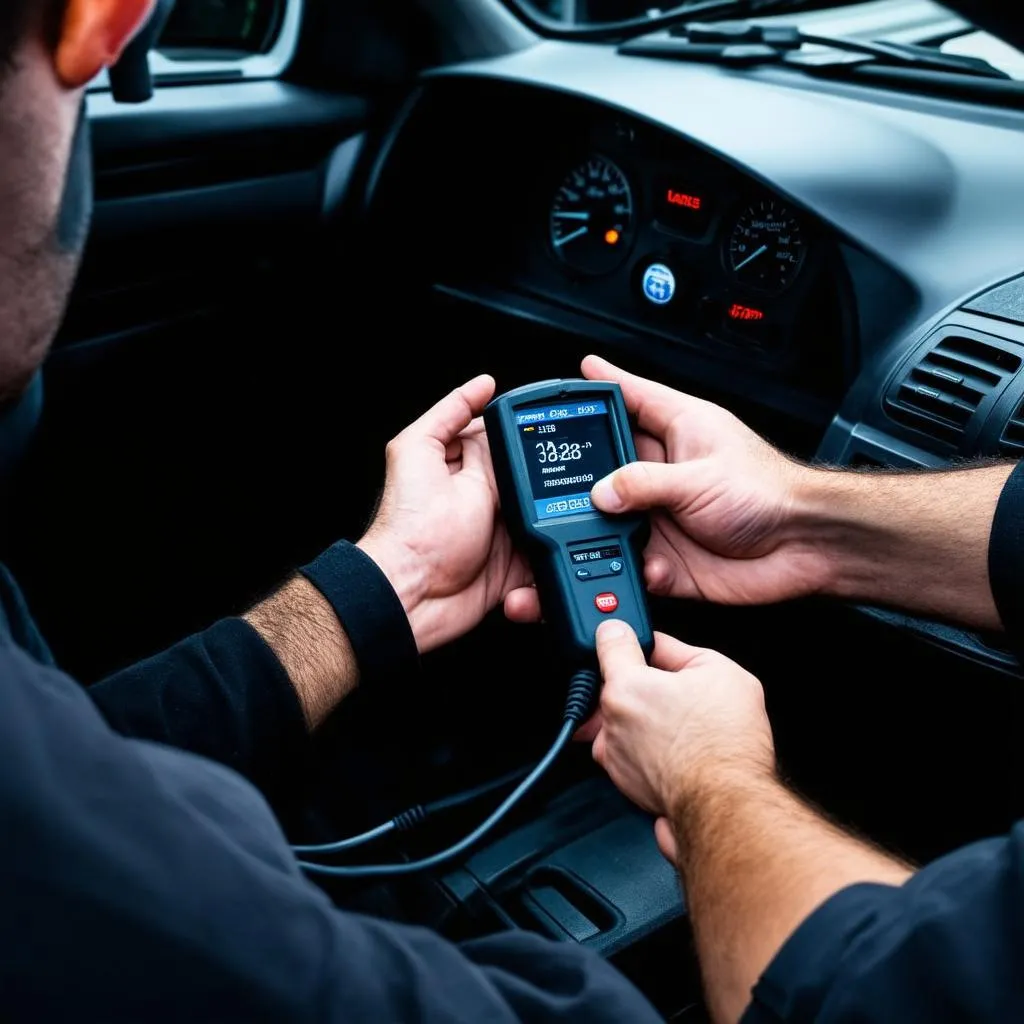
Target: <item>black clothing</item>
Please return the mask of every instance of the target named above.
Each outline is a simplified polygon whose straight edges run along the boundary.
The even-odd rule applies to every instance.
[[[516,931],[456,946],[428,931],[341,913],[303,876],[266,802],[242,774],[273,799],[284,800],[303,758],[307,735],[293,687],[273,653],[247,622],[230,619],[98,684],[89,694],[55,667],[12,579],[0,573],[0,819],[4,824],[0,976],[4,1020],[145,1021],[345,1021],[358,1022],[653,1021],[659,1019],[641,995],[607,964],[581,947]]]

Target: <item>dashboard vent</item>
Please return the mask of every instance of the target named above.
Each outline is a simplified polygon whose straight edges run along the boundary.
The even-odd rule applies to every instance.
[[[933,345],[924,355],[896,380],[886,396],[886,411],[892,419],[952,446],[961,444],[975,415],[989,399],[994,400],[1021,366],[1022,358],[1011,350],[976,337],[950,333]],[[1024,421],[1021,425],[1024,438]]]
[[[1019,459],[1024,457],[1024,399],[1018,405],[1003,430],[999,440],[999,452],[1002,456]]]

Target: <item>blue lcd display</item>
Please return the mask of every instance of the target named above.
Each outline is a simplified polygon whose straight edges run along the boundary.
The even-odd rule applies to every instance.
[[[582,417],[598,415],[607,415],[607,406],[603,400],[588,401],[555,405],[539,406],[516,412],[516,424],[521,427],[528,424],[547,423]]]
[[[592,512],[590,491],[594,483],[618,467],[620,463],[611,430],[607,406],[604,400],[581,400],[576,402],[530,406],[516,410],[515,416],[529,475],[536,521]]]

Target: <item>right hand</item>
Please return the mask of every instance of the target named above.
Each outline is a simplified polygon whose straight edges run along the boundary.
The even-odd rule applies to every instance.
[[[587,379],[616,381],[621,387],[627,407],[640,426],[636,441],[640,461],[623,467],[593,486],[593,505],[609,513],[652,509],[652,536],[646,552],[645,579],[652,594],[703,599],[726,604],[769,603],[815,592],[823,587],[824,557],[799,527],[798,500],[801,484],[814,470],[788,459],[723,408],[631,374],[596,356],[587,356],[581,367]],[[518,590],[506,599],[506,614],[515,621],[532,621],[539,613],[535,592]]]
[[[579,731],[577,739],[593,741],[593,755],[620,791],[640,807],[660,817],[674,816],[682,805],[692,809],[728,781],[774,778],[775,754],[771,728],[765,710],[763,690],[758,680],[732,661],[714,651],[692,647],[659,632],[649,667],[633,630],[619,619],[602,622],[595,637],[603,680],[599,712]],[[658,840],[665,856],[676,859],[672,831],[659,821]]]

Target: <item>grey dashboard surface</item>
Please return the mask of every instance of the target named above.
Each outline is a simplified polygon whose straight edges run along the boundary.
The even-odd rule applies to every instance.
[[[793,88],[755,72],[618,55],[612,46],[547,41],[509,56],[445,67],[426,77],[497,79],[582,97],[647,119],[720,156],[820,216],[850,240],[898,270],[918,291],[925,316],[991,284],[1019,273],[1024,263],[1024,180],[1024,114],[1005,114],[993,125],[977,109],[945,102],[885,103],[886,93],[859,87],[839,96],[835,88],[813,93],[795,73]]]
[[[508,56],[446,67],[428,74],[425,81],[465,82],[463,115],[468,135],[473,117],[487,115],[485,103],[476,104],[473,82],[493,82],[575,98],[644,120],[717,157],[820,218],[849,243],[844,255],[852,272],[860,250],[872,255],[909,286],[916,299],[896,335],[861,318],[859,343],[862,362],[818,454],[827,461],[828,450],[869,459],[854,465],[941,466],[950,458],[926,437],[888,419],[882,399],[893,372],[943,323],[956,319],[958,308],[986,300],[977,296],[1024,271],[1024,114],[835,82],[821,83],[785,69],[739,70],[620,55],[610,46],[548,41]],[[957,653],[1005,671],[1020,671],[1010,655],[969,634],[903,616],[891,616],[892,623]],[[1024,382],[1024,370],[990,418],[984,404],[972,423],[997,435]],[[854,275],[868,291],[860,313],[886,302],[861,266]],[[1013,331],[991,319],[979,327],[1008,338]]]

